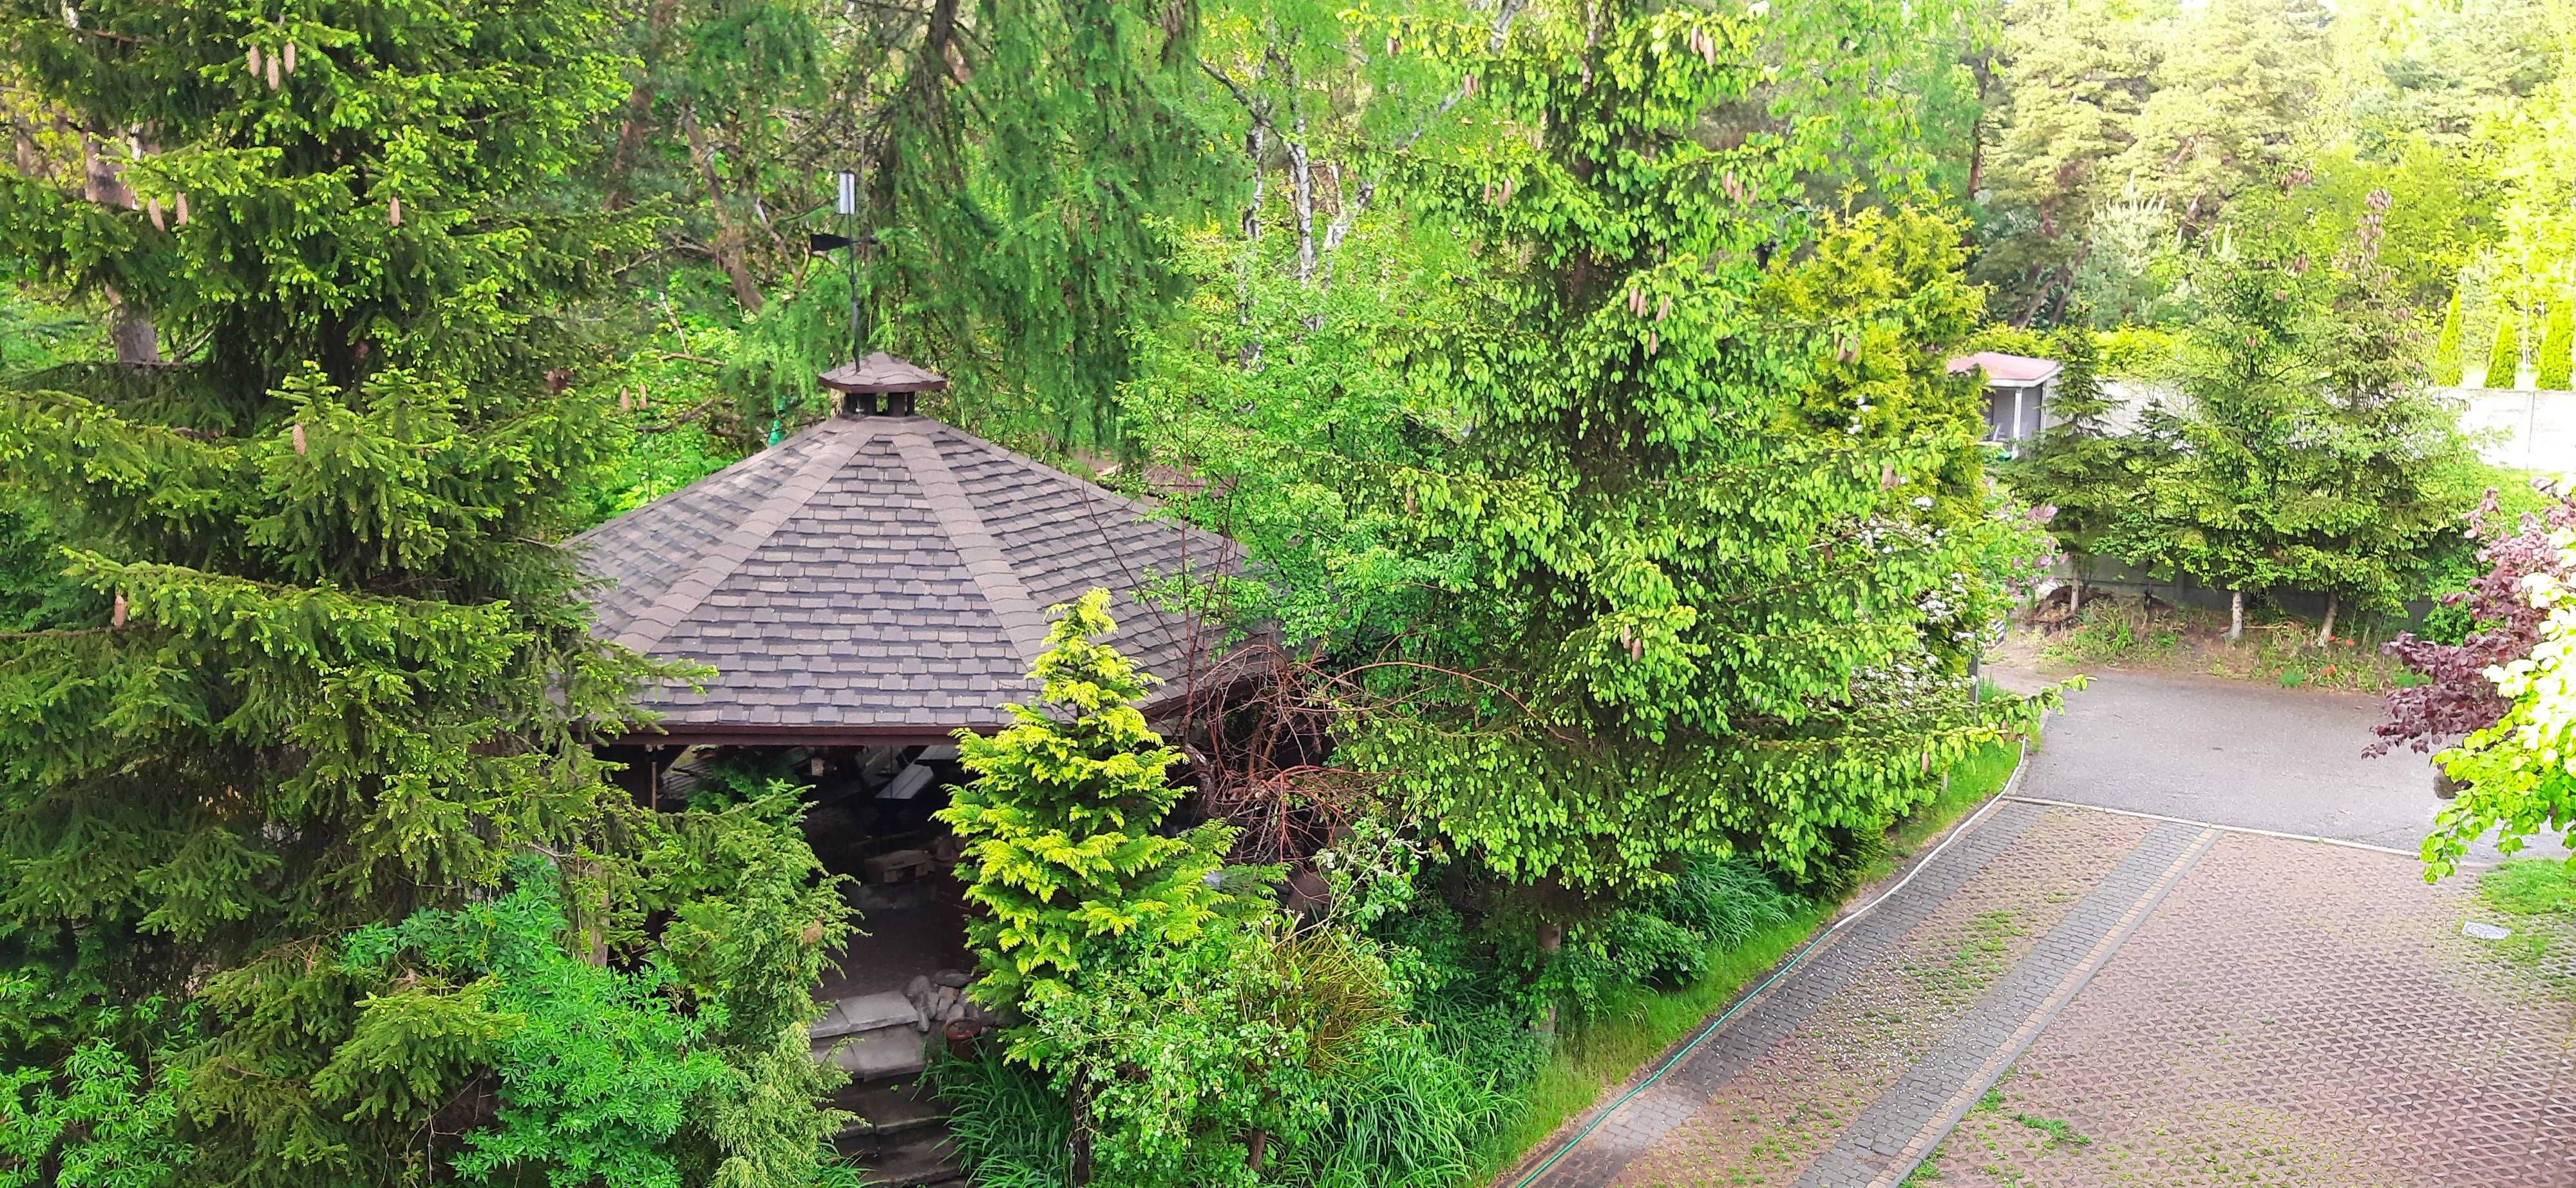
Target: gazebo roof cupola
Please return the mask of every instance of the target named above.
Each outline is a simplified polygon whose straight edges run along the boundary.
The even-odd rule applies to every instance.
[[[838,411],[843,415],[872,415],[878,413],[882,396],[884,412],[906,416],[915,413],[915,400],[919,393],[942,391],[949,387],[948,378],[883,351],[878,351],[818,374],[820,386],[841,394]]]

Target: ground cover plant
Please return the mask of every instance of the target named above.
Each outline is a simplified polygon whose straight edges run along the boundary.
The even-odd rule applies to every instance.
[[[2508,961],[2531,968],[2561,994],[2576,1000],[2576,867],[2560,859],[2521,859],[2504,862],[2482,873],[2478,879],[2478,901],[2489,913],[2486,921],[2508,927],[2512,934],[2500,941],[2487,942]]]
[[[2285,615],[2259,604],[2248,614],[2240,638],[2228,640],[2229,617],[2225,612],[2095,591],[2075,618],[2062,618],[2056,607],[2017,626],[2011,651],[2051,668],[2093,672],[2105,668],[2134,668],[2245,680],[2280,686],[2381,694],[2423,683],[2424,677],[2383,649],[2409,630],[2405,622],[2372,615],[2349,616],[2338,627],[2339,634],[2319,644],[2316,621]]]

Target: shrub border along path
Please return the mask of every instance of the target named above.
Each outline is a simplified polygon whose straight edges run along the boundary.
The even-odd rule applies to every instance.
[[[1824,923],[1849,903],[1818,906],[1728,954],[1698,984],[1650,999],[1632,1016],[1570,1036],[1543,1072],[1522,1117],[1488,1144],[1486,1166],[1475,1179],[1515,1188],[1541,1183],[1606,1183],[1609,1177],[1578,1174],[1579,1169],[1614,1156],[1618,1164],[1695,1110],[1713,1075],[1751,1061],[1783,1037],[1769,1032],[1794,1025],[1986,864],[2038,817],[2037,805],[2005,827],[1969,832],[2015,793],[2029,765],[2029,746],[2014,747],[2009,769],[1982,756],[1963,764],[1953,787],[1895,830],[1899,848],[1915,846],[1957,821],[1940,843],[1912,858],[1901,877],[1866,903]],[[1813,959],[1816,969],[1794,989],[1805,1009],[1765,1013],[1762,1028],[1720,1029]],[[1927,884],[1886,912],[1876,912],[1933,866],[1934,859],[1965,835],[1965,860],[1943,865]],[[1665,1078],[1714,1036],[1721,1036],[1722,1058],[1692,1060],[1682,1081]],[[1643,1064],[1652,1070],[1632,1075],[1615,1096],[1598,1090],[1608,1077]],[[1496,1178],[1491,1171],[1517,1155],[1509,1173]],[[1596,1137],[1606,1126],[1620,1141]]]

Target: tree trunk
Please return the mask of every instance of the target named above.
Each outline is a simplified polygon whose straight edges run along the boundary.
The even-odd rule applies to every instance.
[[[112,286],[102,286],[110,303],[110,339],[120,364],[149,364],[163,361],[157,345],[157,329],[148,310],[141,301],[124,297]]]
[[[1263,113],[1254,112],[1246,133],[1245,150],[1252,164],[1253,184],[1241,218],[1241,232],[1247,241],[1258,241],[1261,233],[1260,217],[1266,197],[1266,174],[1267,128]]]
[[[1261,217],[1267,196],[1266,157],[1268,142],[1267,112],[1252,110],[1245,141],[1245,150],[1252,163],[1253,187],[1241,217],[1241,228],[1247,244],[1258,244],[1262,231]],[[1248,251],[1243,254],[1240,285],[1241,323],[1251,332],[1238,350],[1236,362],[1239,367],[1250,369],[1259,364],[1264,346],[1253,320],[1253,291],[1258,260],[1257,252]]]
[[[2315,646],[2324,647],[2332,643],[2338,608],[2338,596],[2334,591],[2328,591],[2325,613],[2315,641]]]
[[[1973,205],[1978,201],[1976,195],[1981,187],[1986,158],[1983,141],[1986,125],[1984,117],[1988,110],[1988,97],[1994,77],[1992,53],[1978,55],[1971,64],[1971,73],[1975,80],[1979,114],[1971,123],[1970,159],[1963,205]]]
[[[42,155],[31,128],[23,119],[11,118],[14,146],[15,160],[20,176],[30,180],[41,180],[47,176]]]
[[[109,155],[101,142],[94,137],[83,135],[80,140],[84,167],[84,197],[88,202],[132,210],[137,204],[134,192],[122,182],[123,164]]]
[[[1282,137],[1290,173],[1292,204],[1299,238],[1296,277],[1301,285],[1312,284],[1317,257],[1314,222],[1314,197],[1311,164],[1306,140],[1307,124],[1305,114],[1301,111],[1296,114],[1293,124],[1294,136]]]
[[[2231,591],[2231,625],[2226,638],[2232,642],[2241,639],[2244,619],[2243,608],[2244,602],[2242,590]]]
[[[122,297],[113,286],[101,286],[111,306],[110,337],[120,363],[152,363],[161,361],[155,327],[143,302]],[[134,191],[121,180],[125,166],[96,138],[85,134],[79,137],[83,161],[83,196],[89,203],[131,210],[138,205]]]
[[[727,276],[734,295],[747,312],[757,314],[764,307],[765,299],[747,261],[748,234],[727,205],[720,178],[702,128],[693,111],[683,109],[681,121],[691,154],[700,171],[719,225],[711,251],[717,263]]]
[[[2079,617],[2082,601],[2083,581],[2080,564],[2070,580],[2068,609],[2068,617],[2071,622]]]
[[[641,73],[627,98],[621,130],[609,165],[610,189],[604,204],[611,210],[623,209],[628,203],[626,189],[627,173],[649,130],[656,93],[651,80],[652,69],[662,60],[662,41],[676,14],[677,0],[656,0],[647,17],[648,42],[641,66]]]
[[[1085,1188],[1092,1180],[1092,1153],[1087,1115],[1087,1094],[1078,1082],[1074,1087],[1072,1105],[1073,1125],[1070,1137],[1070,1179],[1075,1188]]]
[[[2012,324],[2017,328],[2027,328],[2044,306],[2058,279],[2060,268],[2051,267],[2043,270],[2037,279],[2035,290],[2023,309],[2013,320]]]

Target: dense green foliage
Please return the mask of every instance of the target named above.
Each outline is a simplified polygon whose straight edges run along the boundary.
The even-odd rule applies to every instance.
[[[540,1168],[551,1183],[580,1184],[601,1180],[674,1188],[682,1182],[670,1144],[686,1122],[686,1112],[727,1070],[705,1041],[717,1015],[692,1017],[676,1010],[663,992],[673,978],[658,960],[631,975],[591,964],[567,952],[560,938],[571,926],[555,874],[544,862],[522,862],[507,895],[453,912],[427,908],[396,925],[367,926],[350,934],[337,960],[351,974],[377,983],[400,971],[402,1010],[371,1008],[342,1050],[352,1067],[404,1051],[426,1032],[454,1038],[456,1059],[489,1064],[500,1087],[491,1125],[464,1135],[465,1149],[449,1162],[456,1175],[469,1183],[509,1182]]]
[[[2141,468],[2143,497],[2117,518],[2111,551],[2127,560],[2186,573],[2216,588],[2235,591],[2281,588],[2324,592],[2367,609],[2391,609],[2423,590],[2431,570],[2454,545],[2484,476],[2444,408],[2425,389],[2411,312],[2391,296],[2385,272],[2364,254],[2349,253],[2333,267],[2309,266],[2296,242],[2282,247],[2245,246],[2236,258],[2213,261],[2197,278],[2202,310],[2184,353],[2186,408],[2151,411],[2145,432],[2155,451]]]
[[[2113,549],[2117,525],[2131,512],[2155,455],[2151,446],[2116,430],[2109,421],[2116,404],[2102,386],[2100,347],[2089,328],[2062,327],[2029,349],[2060,362],[2063,368],[2049,389],[2046,408],[2052,420],[2018,456],[1996,467],[2000,477],[2017,492],[2049,508],[2048,528],[2059,545],[2079,568]]]
[[[2478,839],[2492,835],[2499,851],[2509,855],[2521,850],[2533,836],[2576,844],[2576,732],[2576,682],[2570,682],[2570,658],[2576,658],[2576,610],[2564,580],[2556,573],[2535,573],[2522,584],[2522,592],[2545,616],[2531,652],[2489,670],[2488,676],[2509,704],[2500,718],[2436,757],[2446,772],[2462,786],[2458,795],[2442,810],[2424,846],[2429,878],[2450,873]],[[2576,538],[2561,528],[2551,537],[2563,573]]]
[[[1011,0],[852,7],[811,0],[651,0],[626,9],[624,33],[636,52],[604,183],[613,202],[668,191],[686,197],[676,250],[712,262],[723,277],[725,323],[742,313],[740,346],[720,355],[719,387],[735,450],[759,445],[775,408],[794,418],[821,413],[808,397],[815,368],[849,356],[855,338],[957,376],[977,399],[940,406],[951,416],[995,436],[1060,451],[1119,448],[1113,390],[1132,373],[1130,328],[1153,318],[1178,292],[1168,241],[1172,221],[1202,214],[1226,184],[1198,110],[1197,22],[1192,10],[1121,0]],[[859,170],[859,211],[846,229],[875,238],[858,270],[860,321],[854,328],[845,258],[806,258],[804,235],[846,230],[831,208],[834,171]]]
[[[2536,388],[2543,391],[2565,391],[2576,385],[2570,381],[2576,378],[2576,299],[2563,295],[2551,301],[2536,351]]]
[[[1223,494],[1192,509],[1295,579],[1289,617],[1365,663],[1346,762],[1391,774],[1389,790],[1497,876],[1595,889],[1656,883],[1679,855],[1741,849],[1820,876],[1841,844],[1883,828],[1959,750],[2018,725],[2017,705],[1971,705],[1956,675],[2000,603],[1996,573],[2028,543],[2017,519],[1995,517],[1978,467],[1976,388],[1945,375],[1935,352],[1975,327],[1977,296],[1957,280],[1956,229],[1937,217],[1903,210],[1810,220],[1804,195],[1855,177],[1901,192],[1911,164],[1903,114],[1864,102],[1861,58],[1772,96],[1765,63],[1888,14],[1855,6],[1788,19],[1606,9],[1588,26],[1564,13],[1529,11],[1498,45],[1485,27],[1416,21],[1393,33],[1477,80],[1470,103],[1501,131],[1420,166],[1404,188],[1426,228],[1387,247],[1409,272],[1353,281],[1393,289],[1394,320],[1364,296],[1297,286],[1282,310],[1262,291],[1183,330],[1194,344],[1225,334],[1219,353],[1174,348],[1184,372],[1137,388],[1138,418],[1171,464],[1222,479]],[[1710,148],[1691,134],[1703,114],[1764,129],[1733,147]],[[1442,239],[1481,245],[1474,257],[1452,256]]]
[[[2237,202],[2295,187],[2313,195],[2306,213],[2330,236],[2347,235],[2363,217],[2362,196],[2378,188],[2393,194],[2385,261],[2416,305],[2462,293],[2468,342],[2482,355],[2503,312],[2542,296],[2566,274],[2570,245],[2563,215],[2576,179],[2545,146],[2574,114],[2567,48],[2576,12],[2560,0],[2471,0],[2453,5],[2384,0],[2331,6],[2268,0],[2193,5],[2100,3],[2095,0],[2016,0],[1993,7],[1998,31],[1979,63],[1988,73],[1986,113],[1963,152],[1977,165],[1963,198],[1977,227],[1976,275],[1997,285],[1997,314],[2023,325],[2077,320],[2106,328],[2139,322],[2179,325],[2193,318],[2182,298],[2191,255],[2225,242]]]
[[[811,374],[863,346],[896,349],[957,379],[927,410],[1132,490],[1243,543],[1252,563],[1214,609],[1295,648],[1252,683],[1308,722],[1298,744],[1242,760],[1195,721],[1164,742],[1135,709],[1147,679],[1107,646],[1100,598],[1069,606],[1011,727],[959,747],[974,776],[941,817],[964,839],[982,998],[1012,1020],[1004,1052],[944,1070],[964,1149],[995,1184],[1454,1184],[1543,1060],[1548,1037],[1699,972],[1870,869],[1891,823],[1938,795],[1942,772],[2029,729],[2041,701],[1969,697],[1968,667],[2056,543],[2241,590],[2303,589],[2386,610],[2458,576],[2477,469],[2425,380],[2512,383],[2529,333],[2544,388],[2568,382],[2576,14],[2564,0],[1838,1],[1793,5],[1131,0],[310,2],[275,11],[192,0],[0,4],[0,106],[19,147],[0,199],[0,250],[22,291],[0,310],[0,1100],[0,1183],[833,1183],[831,1071],[807,1059],[808,990],[849,925],[785,787],[747,777],[674,813],[640,811],[590,747],[635,725],[630,689],[681,672],[595,641],[563,536],[697,479],[819,412]],[[1979,387],[1944,361],[1981,347],[2059,359],[2049,426],[1990,478]],[[2529,825],[2552,793],[2491,738],[2454,822]],[[849,255],[808,255],[815,231],[860,235]],[[829,210],[837,170],[857,173],[856,213]]]
[[[2462,353],[2461,297],[2455,289],[2446,305],[2444,318],[2438,333],[2431,368],[2431,382],[2444,386],[2458,386],[2464,381],[2464,363]]]
[[[1501,899],[1463,911],[1423,891],[1439,881],[1440,848],[1369,817],[1312,860],[1327,876],[1328,906],[1302,916],[1278,911],[1264,893],[1274,870],[1215,867],[1228,829],[1209,823],[1176,837],[1152,834],[1176,790],[1155,790],[1173,756],[1126,704],[1141,690],[1126,660],[1088,637],[1111,628],[1095,595],[1064,609],[1041,665],[1055,717],[1028,710],[1011,730],[964,746],[978,778],[946,813],[969,836],[970,896],[991,913],[970,926],[987,974],[976,993],[1020,1011],[998,1059],[952,1061],[935,1074],[959,1112],[958,1141],[985,1183],[1046,1185],[1071,1178],[1126,1185],[1448,1185],[1467,1171],[1473,1146],[1499,1123],[1508,1097],[1535,1073],[1540,1044],[1527,1025],[1566,1010],[1580,1017],[1641,988],[1689,982],[1709,960],[1788,918],[1798,903],[1749,862],[1703,858],[1684,864],[1667,885],[1575,927],[1558,953],[1537,950],[1524,912]]]
[[[626,728],[630,686],[666,666],[593,641],[572,560],[556,547],[604,462],[601,406],[548,380],[571,357],[566,310],[650,241],[649,221],[564,208],[550,197],[620,90],[596,10],[579,4],[307,4],[283,19],[193,2],[11,7],[0,46],[33,94],[83,127],[145,130],[83,176],[23,166],[0,200],[0,238],[58,282],[153,316],[185,356],[178,365],[78,364],[13,377],[0,394],[0,462],[13,497],[41,502],[51,568],[84,592],[46,628],[0,636],[0,971],[20,1002],[0,1048],[15,1108],[38,1116],[0,1170],[42,1182],[290,1184],[420,1181],[543,1166],[574,1183],[589,1159],[647,1180],[776,1184],[830,1180],[828,1072],[803,1057],[808,985],[844,911],[782,806],[659,819],[607,783],[587,739]],[[633,1127],[571,1141],[590,1118]],[[478,914],[512,868],[520,890]],[[608,959],[656,972],[610,975]]]
[[[2511,389],[2518,386],[2522,354],[2519,320],[2520,310],[2506,309],[2499,313],[2482,383],[2483,387]]]
[[[976,777],[941,814],[967,842],[968,898],[985,910],[968,927],[985,975],[974,987],[978,998],[1019,1012],[1004,1052],[1050,1091],[1034,1095],[1015,1068],[989,1063],[953,1066],[942,1074],[968,1113],[961,1140],[985,1178],[1001,1183],[1085,1180],[1140,1186],[1287,1183],[1447,1184],[1463,1171],[1466,1146],[1494,1112],[1493,1091],[1401,1014],[1401,984],[1373,942],[1344,928],[1305,928],[1261,902],[1270,871],[1219,869],[1233,830],[1211,822],[1174,838],[1153,833],[1181,792],[1164,774],[1177,758],[1131,704],[1145,689],[1131,662],[1092,638],[1114,629],[1097,590],[1064,608],[1037,665],[1046,709],[1016,708],[1017,724],[990,738],[961,735],[961,755]],[[1239,898],[1219,885],[1245,885],[1253,897]],[[1034,1145],[1029,1132],[1065,1138]]]

